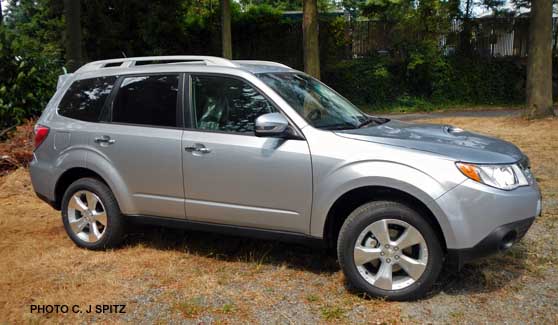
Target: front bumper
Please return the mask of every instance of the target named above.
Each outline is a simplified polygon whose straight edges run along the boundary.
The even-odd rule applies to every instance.
[[[541,196],[537,184],[521,187],[508,191],[497,189],[471,180],[467,180],[436,199],[436,208],[440,208],[435,213],[444,234],[447,249],[469,249],[476,246],[499,227],[538,216],[541,211]]]
[[[460,270],[464,264],[470,261],[493,254],[494,253],[502,252],[508,249],[514,244],[523,238],[534,221],[536,217],[534,217],[506,224],[499,227],[494,230],[486,237],[473,247],[462,249],[448,249],[447,260],[447,265],[453,269]]]

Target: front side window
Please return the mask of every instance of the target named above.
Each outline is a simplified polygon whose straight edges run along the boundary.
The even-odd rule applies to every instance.
[[[192,76],[192,106],[195,112],[194,121],[194,127],[198,129],[244,133],[253,133],[255,121],[260,115],[276,111],[272,104],[253,87],[247,83],[235,78],[216,76]]]
[[[179,75],[150,75],[148,76],[139,76],[127,77],[123,79],[113,104],[112,113],[112,122],[171,127],[178,127],[177,120]]]
[[[63,116],[79,120],[90,122],[97,122],[106,100],[111,92],[117,77],[113,76],[105,77],[78,80],[73,83],[60,101],[58,108],[58,113]]]
[[[264,73],[257,76],[274,90],[302,116],[314,127],[325,129],[346,129],[357,128],[361,126],[370,119],[351,103],[321,82],[307,75],[298,73]]]

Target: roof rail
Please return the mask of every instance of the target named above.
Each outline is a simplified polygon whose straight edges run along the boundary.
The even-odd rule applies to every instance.
[[[250,60],[235,60],[231,62],[242,64],[255,65],[262,65],[280,67],[289,69],[293,69],[292,68],[288,66],[281,63],[270,61]]]
[[[207,65],[231,67],[239,67],[230,60],[218,57],[208,56],[182,55],[184,56],[160,56],[138,57],[124,58],[104,60],[96,61],[88,63],[79,68],[76,73],[101,69],[101,68],[118,67],[130,67],[135,66],[137,62],[152,61],[183,61],[188,62],[202,61]]]

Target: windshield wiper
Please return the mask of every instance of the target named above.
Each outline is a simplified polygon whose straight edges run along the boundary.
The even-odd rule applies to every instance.
[[[383,118],[371,117],[366,120],[360,123],[356,128],[361,128],[372,123],[377,123],[375,124],[379,125],[383,124],[389,121],[389,119]]]
[[[336,130],[351,129],[355,129],[358,127],[354,125],[349,123],[338,123],[340,124],[336,124],[326,125],[319,128],[321,128],[329,130]]]

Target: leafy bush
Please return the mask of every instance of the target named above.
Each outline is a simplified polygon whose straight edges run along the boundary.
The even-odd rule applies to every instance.
[[[465,101],[472,103],[481,104],[518,103],[524,101],[525,97],[525,88],[526,70],[525,66],[515,60],[510,58],[490,59],[468,58],[462,57],[451,57],[447,59],[449,76],[447,81],[437,87],[434,92],[434,98],[441,100],[464,102]]]
[[[52,67],[48,59],[5,55],[4,45],[0,44],[0,56],[2,57],[0,65],[0,131],[8,127],[19,124],[25,119],[31,117],[40,115],[53,93],[56,86],[58,72]]]
[[[0,132],[9,127],[22,123],[24,119],[39,115],[54,92],[57,80],[57,76],[63,72],[62,65],[61,35],[57,32],[62,28],[62,20],[52,12],[57,3],[48,0],[31,0],[11,3],[5,20],[0,26]]]
[[[397,79],[390,64],[388,59],[384,57],[373,57],[373,58],[349,60],[345,60],[338,63],[325,69],[323,78],[326,83],[331,86],[337,91],[352,101],[357,104],[382,104],[394,100],[399,92],[397,83]]]
[[[514,104],[524,101],[525,66],[512,59],[505,58],[497,59],[489,59],[454,57],[445,57],[417,52],[411,53],[409,61],[399,61],[387,58],[375,57],[365,59],[342,61],[325,69],[324,81],[352,101],[358,104],[383,109],[391,107],[420,107],[427,110],[445,103],[458,104]]]

